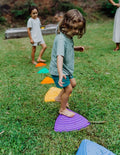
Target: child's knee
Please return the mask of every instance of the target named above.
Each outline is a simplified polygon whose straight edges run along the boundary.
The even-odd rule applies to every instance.
[[[45,45],[44,43],[43,49],[45,50],[47,47],[46,43]]]
[[[66,88],[66,92],[69,96],[72,92],[72,86],[71,85]]]
[[[71,83],[73,89],[76,85],[76,81],[75,78],[71,78],[73,79],[70,79],[70,83]]]
[[[35,52],[36,52],[36,46],[32,46],[32,51]]]
[[[45,43],[45,48],[46,50],[47,46]]]
[[[76,87],[76,83],[75,81],[72,85],[72,88]]]

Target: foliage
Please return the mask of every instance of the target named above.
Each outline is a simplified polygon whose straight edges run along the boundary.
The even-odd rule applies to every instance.
[[[86,15],[82,8],[78,7],[73,4],[69,2],[63,3],[64,2],[60,2],[57,7],[57,10],[60,11],[66,12],[67,11],[71,9],[77,9],[84,15]]]
[[[5,17],[3,15],[2,17],[2,12],[0,10],[0,24],[4,24],[6,21]]]
[[[47,16],[51,14],[51,10],[50,12],[45,6],[42,11],[41,9],[40,12],[41,13],[39,13],[41,17],[45,19]]]
[[[101,8],[102,12],[108,16],[109,17],[113,17],[115,14],[117,7],[113,6],[112,4],[108,2],[108,0],[107,0],[105,1],[104,1]],[[117,3],[118,3],[118,0],[113,0]]]
[[[0,19],[0,23],[3,24],[7,21],[6,20],[5,17],[1,16]]]
[[[54,131],[54,127],[55,121],[58,115],[58,111],[60,106],[59,103],[54,102],[44,103],[44,97],[49,88],[55,86],[54,84],[46,85],[41,85],[40,83],[46,76],[50,76],[50,74],[36,74],[42,68],[36,68],[31,62],[31,46],[29,42],[29,38],[14,39],[4,40],[4,31],[0,31],[0,55],[1,59],[0,68],[1,68],[0,75],[0,155],[11,155],[54,155],[75,155],[80,144],[83,139],[88,139],[97,143],[105,147],[113,152],[117,155],[119,155],[120,133],[119,135],[120,110],[119,106],[120,102],[120,63],[119,65],[120,52],[113,52],[115,45],[112,41],[113,25],[113,20],[108,20],[97,23],[89,23],[87,26],[87,32],[80,40],[75,37],[74,40],[74,45],[76,46],[80,45],[85,47],[85,51],[83,53],[75,52],[75,65],[74,76],[76,79],[77,84],[73,91],[69,101],[70,109],[84,116],[90,121],[107,121],[103,124],[92,124],[86,128],[79,131],[75,131],[59,133]],[[43,59],[45,59],[47,64],[46,68],[49,68],[52,46],[55,35],[43,36],[48,48],[43,55]],[[39,54],[40,47],[37,47],[35,58],[36,60]]]
[[[60,11],[65,12],[71,9],[77,9],[84,15],[86,15],[84,11],[83,12],[82,8],[76,6],[71,3],[67,2],[63,2],[54,0],[54,3],[52,3],[56,6],[54,6],[49,9],[45,7],[44,8],[42,11],[41,9],[39,15],[40,13],[40,17],[41,15],[44,19],[45,18],[49,15],[55,15],[57,9],[57,13],[58,12]],[[14,17],[17,19],[19,18],[20,19],[26,19],[26,21],[29,17],[29,13],[28,10],[31,5],[37,5],[31,1],[28,1],[24,4],[19,5],[21,4],[17,5],[15,5],[14,9],[11,11]]]
[[[71,9],[78,9],[83,15],[87,15],[86,14],[83,10],[82,8],[78,7],[73,4],[69,2],[62,2],[59,0],[60,1],[56,0],[53,0],[53,5],[50,10],[49,10],[45,8],[44,7],[43,11],[40,12],[40,15],[45,17],[44,18],[48,15],[55,15],[56,12],[66,12]]]
[[[11,11],[11,12],[17,20],[19,18],[22,19],[27,19],[29,16],[29,11],[28,11],[30,6],[36,6],[36,4],[31,1],[28,0],[27,2],[21,5],[15,5],[14,9],[12,10]]]

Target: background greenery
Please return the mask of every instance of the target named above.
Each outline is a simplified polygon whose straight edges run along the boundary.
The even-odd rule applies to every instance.
[[[54,4],[53,7],[49,8],[49,9],[45,7],[44,8],[44,9],[39,11],[39,15],[45,19],[46,17],[50,15],[54,16],[56,12],[57,9],[57,12],[65,12],[69,10],[75,8],[73,9],[77,9],[84,15],[86,15],[82,8],[76,6],[69,2],[63,2],[56,0],[58,1],[52,3]],[[16,19],[18,18],[21,19],[27,20],[29,17],[30,16],[29,11],[28,11],[31,6],[35,6],[39,7],[32,1],[26,1],[26,3],[24,3],[21,5],[15,5],[13,10],[11,10],[11,12]]]
[[[91,0],[89,0],[89,2],[86,0],[81,0],[80,3],[81,4],[80,6],[78,1],[77,5],[74,5],[72,0],[52,0],[53,2],[49,7],[49,8],[46,6],[42,6],[42,2],[40,2],[34,3],[34,0],[25,0],[23,4],[21,1],[16,1],[14,5],[11,6],[10,3],[2,5],[0,5],[0,23],[4,25],[5,24],[10,27],[16,27],[20,25],[25,26],[28,19],[30,17],[29,13],[28,9],[29,11],[30,6],[37,6],[39,10],[39,16],[41,19],[43,24],[47,24],[55,22],[54,17],[54,15],[58,12],[65,12],[71,9],[78,9],[88,20],[95,21],[97,18],[97,20],[104,16],[106,16],[113,17],[115,14],[117,8],[112,5],[108,0],[103,0],[105,1],[98,0],[94,2]],[[113,0],[117,3],[119,1],[117,0]]]
[[[44,102],[44,97],[49,88],[55,86],[54,84],[46,85],[41,85],[40,82],[47,76],[51,76],[48,74],[40,74],[36,73],[42,68],[36,68],[31,62],[31,46],[28,38],[4,40],[4,30],[0,30],[0,66],[1,70],[0,75],[0,154],[10,155],[29,154],[40,154],[44,155],[53,154],[72,155],[76,153],[82,140],[84,139],[88,139],[101,145],[112,151],[117,155],[119,155],[120,141],[120,108],[119,104],[120,100],[120,66],[119,62],[120,52],[113,52],[115,45],[112,41],[113,20],[109,20],[105,21],[100,21],[96,23],[87,23],[87,32],[80,41],[76,36],[74,39],[75,45],[81,45],[85,47],[85,51],[83,53],[75,52],[75,66],[74,77],[76,78],[77,84],[76,88],[74,89],[69,101],[71,109],[87,118],[90,121],[107,121],[103,124],[92,124],[86,128],[79,131],[75,131],[59,133],[54,131],[54,127],[55,121],[58,115],[59,103],[52,102],[48,103]],[[51,51],[55,35],[43,36],[48,47],[43,57],[43,58],[47,60],[47,68],[49,69]],[[40,47],[37,48],[36,59],[37,59],[39,53]]]
[[[113,6],[111,3],[110,4],[108,0],[106,0],[102,2],[102,4],[101,11],[109,17],[113,17],[115,14],[117,7]],[[114,0],[114,2],[118,3],[118,0]]]

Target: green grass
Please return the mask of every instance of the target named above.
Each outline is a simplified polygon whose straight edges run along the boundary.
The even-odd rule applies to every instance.
[[[85,53],[75,53],[75,66],[74,77],[76,78],[77,84],[76,88],[74,89],[69,101],[71,109],[87,118],[90,121],[107,121],[103,124],[92,124],[86,128],[79,131],[75,131],[59,133],[54,131],[54,127],[55,121],[58,115],[59,104],[54,102],[48,103],[44,102],[44,97],[49,88],[55,86],[54,84],[46,85],[41,85],[40,83],[48,74],[36,74],[40,69],[31,64],[31,46],[28,38],[4,40],[4,29],[0,33],[0,134],[0,154],[11,155],[28,154],[55,155],[72,155],[76,153],[82,140],[84,139],[88,139],[97,143],[105,147],[118,155],[120,146],[120,108],[119,104],[120,100],[120,52],[113,52],[115,45],[112,41],[113,24],[113,20],[108,20],[104,22],[92,23],[87,23],[87,31],[81,40],[74,38],[75,45],[81,45],[85,47]],[[47,60],[47,64],[46,68],[49,68],[50,59],[53,42],[55,35],[43,36],[48,47],[43,57],[43,58]],[[36,58],[37,59],[40,47],[37,47]]]

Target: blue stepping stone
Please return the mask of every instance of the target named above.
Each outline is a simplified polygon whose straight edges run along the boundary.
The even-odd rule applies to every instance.
[[[84,141],[83,139],[78,150],[76,154],[77,155],[115,155],[115,154],[108,150],[104,147],[96,143],[86,139]]]

